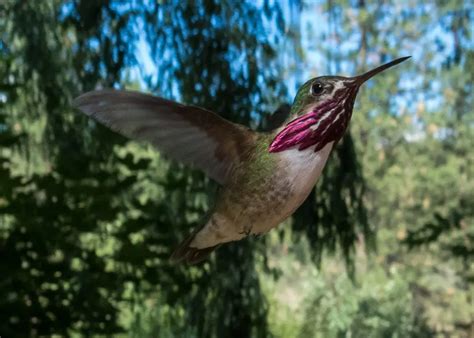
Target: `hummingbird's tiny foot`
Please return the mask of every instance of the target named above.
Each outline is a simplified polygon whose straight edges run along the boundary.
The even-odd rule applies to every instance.
[[[245,236],[249,236],[251,232],[252,228],[251,226],[246,226],[248,227],[244,227],[242,231],[243,232],[238,233],[240,234],[244,234]]]

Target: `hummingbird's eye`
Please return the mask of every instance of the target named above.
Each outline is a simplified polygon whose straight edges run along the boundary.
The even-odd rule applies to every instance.
[[[311,94],[314,96],[320,95],[323,91],[324,87],[323,87],[322,83],[318,82],[316,82],[312,84],[311,89]]]

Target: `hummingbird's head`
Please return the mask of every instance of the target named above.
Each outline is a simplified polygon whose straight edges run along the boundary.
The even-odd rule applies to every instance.
[[[276,136],[269,147],[269,152],[277,152],[296,147],[299,151],[315,145],[315,151],[322,149],[327,143],[337,141],[343,136],[351,117],[354,103],[358,90],[362,84],[375,75],[409,58],[403,57],[390,62],[358,76],[352,77],[328,76],[316,77],[306,82],[298,91],[291,109],[291,119]]]

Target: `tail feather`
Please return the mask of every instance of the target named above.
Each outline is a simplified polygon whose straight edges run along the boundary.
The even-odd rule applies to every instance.
[[[185,262],[189,264],[196,264],[204,260],[209,256],[211,252],[215,250],[219,245],[217,245],[210,247],[201,249],[195,248],[189,246],[193,240],[197,232],[197,230],[181,242],[172,254],[170,260],[175,263]]]

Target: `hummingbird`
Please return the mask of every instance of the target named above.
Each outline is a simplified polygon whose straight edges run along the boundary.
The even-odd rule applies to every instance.
[[[247,236],[264,234],[291,216],[307,197],[318,180],[331,152],[348,127],[357,93],[362,84],[375,75],[406,60],[409,56],[391,61],[356,77],[324,76],[312,78],[300,87],[292,104],[288,119],[278,128],[269,132],[256,132],[244,126],[225,120],[216,113],[200,107],[182,104],[159,97],[132,91],[105,89],[85,93],[74,100],[74,107],[115,131],[128,137],[149,142],[169,158],[200,169],[221,185],[215,206],[206,221],[179,244],[171,256],[173,262],[199,263],[221,244],[240,240]]]

